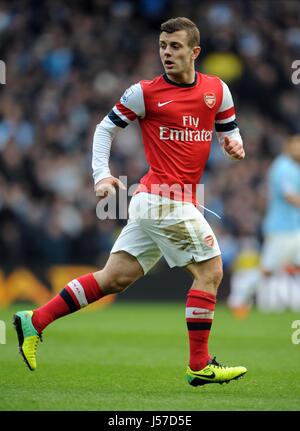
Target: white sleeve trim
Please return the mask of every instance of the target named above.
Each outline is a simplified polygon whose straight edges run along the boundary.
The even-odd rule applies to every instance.
[[[218,113],[221,112],[228,110],[228,109],[233,107],[234,105],[232,96],[228,86],[225,82],[221,80],[223,91],[223,95],[222,102],[219,108]]]
[[[233,158],[223,149],[224,141],[224,137],[227,136],[238,141],[243,145],[242,137],[241,137],[238,126],[234,129],[229,131],[216,132],[217,138],[224,152],[228,157]],[[222,102],[218,111],[218,112],[222,112],[234,107],[234,104],[232,96],[228,86],[225,82],[221,80],[222,85],[223,89],[223,95]],[[236,119],[235,113],[232,116],[223,120],[217,120],[216,123],[222,124],[230,122]]]
[[[125,91],[120,100],[120,103],[135,113],[138,117],[143,118],[144,118],[145,114],[145,106],[143,92],[142,88],[140,83],[135,83],[137,84],[134,84]]]
[[[92,164],[93,176],[95,185],[101,180],[112,176],[110,172],[109,165],[109,159],[112,141],[120,129],[106,116],[96,127],[93,140]]]

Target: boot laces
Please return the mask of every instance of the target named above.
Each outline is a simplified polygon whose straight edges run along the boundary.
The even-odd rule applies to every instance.
[[[209,361],[209,365],[210,364],[217,367],[222,368],[227,368],[227,367],[222,365],[216,361],[216,356],[215,356]]]
[[[40,333],[39,335],[38,333],[38,337],[35,339],[34,344],[34,352],[36,352],[39,340],[40,341],[42,342],[43,341],[42,337],[42,333]]]

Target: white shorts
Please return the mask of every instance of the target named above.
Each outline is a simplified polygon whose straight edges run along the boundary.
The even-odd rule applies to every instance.
[[[293,231],[284,233],[268,235],[265,240],[262,250],[261,263],[262,268],[273,272],[278,271],[282,269],[287,265],[295,265],[300,266],[300,231]]]
[[[170,267],[183,267],[191,263],[203,261],[212,258],[221,254],[217,240],[210,226],[201,213],[192,203],[177,201],[157,195],[141,192],[132,197],[129,207],[129,219],[116,241],[110,253],[125,251],[137,258],[145,274],[156,264],[163,255]]]

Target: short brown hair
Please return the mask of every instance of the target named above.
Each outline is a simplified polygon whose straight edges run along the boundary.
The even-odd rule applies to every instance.
[[[188,43],[191,48],[195,47],[200,45],[200,33],[198,28],[194,22],[189,19],[185,17],[178,17],[176,18],[172,18],[161,24],[160,32],[164,32],[171,33],[182,30],[186,30],[188,37]]]

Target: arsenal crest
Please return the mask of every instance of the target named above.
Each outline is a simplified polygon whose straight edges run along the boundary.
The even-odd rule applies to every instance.
[[[213,108],[216,102],[216,98],[215,93],[211,92],[206,92],[208,93],[204,93],[204,96],[203,94],[205,104],[210,108]]]
[[[214,243],[214,239],[213,236],[209,235],[207,236],[203,239],[205,244],[209,247],[211,247],[209,248],[213,247]]]

